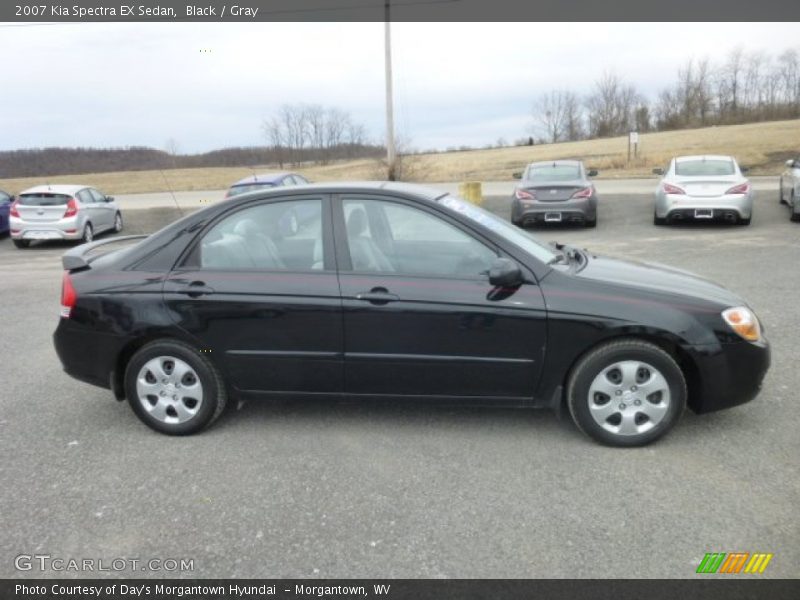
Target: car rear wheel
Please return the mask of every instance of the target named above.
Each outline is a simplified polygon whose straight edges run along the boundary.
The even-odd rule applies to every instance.
[[[746,226],[750,225],[751,221],[751,217],[745,218],[743,218],[739,217],[737,223],[742,226]]]
[[[653,221],[654,225],[658,226],[662,226],[667,224],[667,219],[666,218],[658,217],[656,213],[654,211]]]
[[[800,205],[797,201],[795,197],[794,193],[791,194],[789,204],[791,211],[790,221],[794,222],[800,222]]]
[[[86,223],[83,233],[82,238],[82,243],[90,243],[94,240],[93,229],[91,223]]]
[[[22,239],[14,239],[13,242],[16,247],[21,249],[28,248],[30,245],[30,240]]]
[[[118,233],[122,231],[123,229],[123,222],[121,214],[118,211],[115,216],[114,227],[114,231]]]
[[[574,422],[581,431],[601,443],[614,446],[640,446],[653,442],[668,432],[680,418],[686,405],[687,391],[685,379],[679,366],[669,354],[651,343],[634,339],[626,339],[605,344],[586,354],[573,369],[569,378],[567,392],[567,403]]]
[[[125,374],[125,389],[128,400],[136,415],[147,425],[157,431],[172,435],[186,435],[198,432],[216,420],[224,410],[227,399],[226,389],[218,372],[210,361],[188,345],[174,340],[161,340],[144,345],[129,361]]]
[[[586,228],[595,228],[597,224],[597,217],[593,218],[595,219],[585,221],[584,224]]]
[[[779,195],[779,204],[785,204],[786,202],[783,195],[783,187],[782,178],[779,183],[779,187],[778,191]]]

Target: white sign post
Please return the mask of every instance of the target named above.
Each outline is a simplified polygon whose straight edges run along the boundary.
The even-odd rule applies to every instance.
[[[631,159],[631,151],[633,147],[633,156],[638,157],[638,152],[639,134],[635,131],[629,132],[628,155],[628,163]]]

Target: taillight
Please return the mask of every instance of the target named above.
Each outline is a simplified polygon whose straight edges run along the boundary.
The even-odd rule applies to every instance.
[[[69,272],[64,272],[62,280],[61,305],[61,318],[69,318],[71,314],[71,311],[75,304],[77,299],[77,295],[73,286]]]
[[[668,183],[663,183],[663,189],[666,194],[681,195],[685,195],[685,191],[681,188],[677,186],[672,185]]]
[[[15,200],[10,207],[10,213],[9,213],[11,217],[20,218],[20,215],[17,208],[19,201]]]
[[[746,182],[735,186],[727,190],[725,194],[740,194],[744,195],[749,193],[750,189],[750,185],[749,182]]]
[[[520,200],[534,200],[535,196],[534,192],[520,189],[515,189],[515,197]]]
[[[579,198],[577,199],[587,198],[591,197],[593,192],[593,187],[587,187],[578,191],[572,195],[572,198]]]
[[[63,216],[64,218],[69,217],[76,216],[78,209],[77,204],[74,198],[70,198],[67,204],[66,210]]]

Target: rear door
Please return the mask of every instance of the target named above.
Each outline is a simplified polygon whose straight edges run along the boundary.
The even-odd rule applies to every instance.
[[[531,398],[540,372],[546,336],[546,314],[542,295],[531,274],[526,283],[514,290],[497,289],[488,282],[488,269],[500,253],[491,243],[430,208],[398,198],[343,193],[334,204],[337,258],[343,302],[345,337],[345,390],[350,394],[420,397],[470,397],[524,401]]]
[[[341,393],[343,379],[341,301],[334,260],[329,198],[323,194],[293,195],[287,191],[287,197],[248,204],[218,219],[203,232],[181,265],[170,273],[164,288],[165,302],[176,320],[226,372],[235,388],[253,393]]]

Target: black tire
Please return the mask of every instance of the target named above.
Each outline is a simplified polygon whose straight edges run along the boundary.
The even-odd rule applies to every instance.
[[[597,217],[593,218],[595,219],[589,220],[585,220],[583,225],[587,228],[595,228],[597,225]]]
[[[13,239],[13,242],[16,247],[22,249],[28,248],[30,245],[30,240],[22,239]]]
[[[791,211],[790,216],[790,220],[793,222],[800,222],[800,206],[796,206],[796,200],[793,192],[790,199],[789,207]]]
[[[629,447],[646,445],[665,435],[678,421],[685,409],[687,397],[686,381],[680,368],[671,355],[651,343],[636,339],[622,339],[601,345],[584,355],[573,368],[568,379],[567,392],[567,404],[574,422],[582,432],[601,443],[612,446]],[[602,408],[603,394],[595,392],[596,399],[589,399],[589,391],[595,381],[603,376],[604,370],[609,369],[606,376],[614,373],[610,367],[624,362],[635,365],[641,362],[635,373],[636,378],[641,374],[639,367],[645,367],[644,373],[652,376],[647,367],[663,377],[669,392],[664,411],[654,426],[648,418],[640,424],[638,420],[647,416],[643,411],[652,397],[660,403],[664,400],[661,391],[642,398],[643,390],[622,391],[622,383],[618,384],[620,397],[608,397],[609,410],[614,411],[601,426],[591,413],[590,402],[597,408]],[[607,430],[621,425],[622,411],[626,411],[637,429],[651,423],[650,429],[625,435]],[[616,414],[620,414],[620,423],[612,423]],[[652,406],[658,406],[657,402],[651,402]]]
[[[745,218],[741,218],[741,217],[737,219],[737,224],[741,226],[746,226],[750,225],[751,221],[751,217]]]
[[[87,222],[84,227],[83,234],[82,233],[81,243],[91,243],[94,239],[94,233],[93,228],[90,222]]]
[[[667,219],[665,218],[658,217],[656,213],[654,211],[653,222],[655,226],[663,226],[667,224]]]
[[[779,195],[779,204],[786,204],[786,202],[784,198],[783,197],[783,191],[782,178],[779,182],[779,187],[778,191]]]
[[[120,212],[116,212],[113,232],[118,233],[122,231],[124,227],[124,223]]]
[[[223,412],[227,403],[227,391],[219,373],[210,360],[189,345],[177,340],[167,339],[152,342],[144,346],[133,355],[125,370],[124,383],[126,396],[134,412],[146,425],[159,432],[171,435],[188,435],[198,432],[212,424]],[[160,358],[167,359],[175,358],[189,365],[197,377],[202,388],[202,393],[196,413],[186,421],[178,423],[168,423],[150,414],[137,394],[137,377],[147,363]]]

